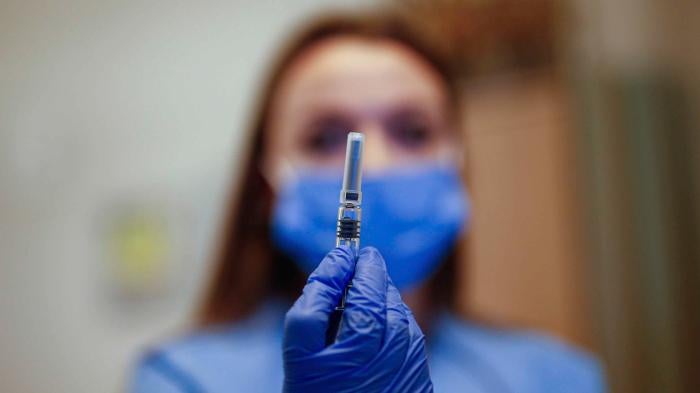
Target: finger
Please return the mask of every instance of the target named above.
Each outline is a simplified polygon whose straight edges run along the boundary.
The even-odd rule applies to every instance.
[[[394,285],[389,276],[387,291],[387,325],[385,341],[390,342],[390,346],[393,354],[402,359],[406,353],[410,340],[410,332],[409,323],[410,325],[408,310],[401,298],[399,291]]]
[[[351,279],[355,265],[355,254],[350,247],[338,247],[327,254],[316,269],[310,276],[305,286],[302,294],[287,313],[285,321],[284,356],[303,356],[310,353],[315,353],[324,348],[326,331],[330,314],[339,302],[345,287]]]
[[[348,292],[345,311],[342,319],[337,341],[342,343],[346,346],[357,348],[357,359],[367,359],[379,351],[384,336],[386,325],[387,277],[386,265],[380,253],[373,247],[361,249],[356,266],[352,286]]]
[[[388,299],[388,305],[401,309],[406,323],[400,333],[387,337],[388,346],[395,349],[391,356],[400,360],[395,361],[399,364],[393,375],[410,376],[407,378],[394,378],[391,383],[389,391],[402,391],[433,392],[425,349],[425,338],[410,309],[401,299],[398,291],[389,278]]]
[[[409,320],[403,302],[397,289],[389,277],[387,289],[387,324],[384,339],[377,358],[382,358],[383,366],[379,368],[377,378],[384,380],[391,381],[398,375],[398,371],[403,365],[411,343],[411,338],[409,330]],[[387,391],[410,391],[405,389],[403,390],[390,389]]]
[[[408,319],[408,334],[410,339],[410,343],[406,355],[406,364],[412,364],[417,369],[422,370],[422,373],[417,373],[416,378],[421,374],[427,373],[428,368],[426,364],[427,360],[425,345],[425,337],[412,312],[405,303],[401,303],[406,312]]]
[[[401,381],[401,384],[395,386],[396,391],[408,391],[409,385],[411,391],[422,392],[434,392],[430,378],[425,343],[425,337],[409,309],[409,331],[410,341],[402,369],[396,373],[411,376]]]

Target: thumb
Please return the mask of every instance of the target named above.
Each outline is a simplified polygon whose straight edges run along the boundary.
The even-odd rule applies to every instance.
[[[325,339],[329,318],[331,313],[339,302],[345,287],[352,277],[355,266],[355,253],[348,247],[338,247],[329,252],[310,276],[303,290],[302,294],[287,313],[285,318],[284,355],[287,359],[318,352],[325,347]]]
[[[362,343],[357,347],[364,353],[356,355],[362,358],[370,358],[380,349],[384,336],[387,314],[387,293],[388,277],[385,263],[379,251],[371,246],[361,250],[358,259],[352,286],[348,292],[345,311],[338,335],[338,341],[347,344]]]

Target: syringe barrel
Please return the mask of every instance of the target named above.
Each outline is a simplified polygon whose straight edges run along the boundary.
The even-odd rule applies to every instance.
[[[343,180],[340,198],[340,204],[346,203],[361,204],[361,194],[362,162],[364,139],[363,134],[356,132],[349,132],[347,139],[346,156],[344,170]]]
[[[359,249],[361,214],[361,183],[362,161],[364,138],[363,134],[355,132],[349,132],[347,139],[347,145],[343,181],[340,197],[338,213],[336,240],[336,246],[347,245],[357,250]]]

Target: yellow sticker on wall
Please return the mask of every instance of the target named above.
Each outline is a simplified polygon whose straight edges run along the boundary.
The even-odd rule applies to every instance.
[[[145,212],[131,211],[117,216],[110,227],[108,238],[113,275],[117,284],[123,291],[134,294],[145,293],[161,289],[167,280],[168,270],[168,261],[171,247],[168,234],[168,228],[164,219],[156,214]]]

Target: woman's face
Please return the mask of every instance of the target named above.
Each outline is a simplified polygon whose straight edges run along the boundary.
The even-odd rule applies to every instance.
[[[287,169],[326,168],[343,165],[347,132],[357,131],[365,133],[364,172],[372,172],[403,164],[441,159],[455,151],[456,134],[452,126],[448,93],[443,80],[426,61],[408,47],[390,40],[371,40],[349,36],[326,39],[305,50],[286,71],[273,98],[265,144],[264,169],[274,183],[283,181]]]

